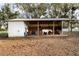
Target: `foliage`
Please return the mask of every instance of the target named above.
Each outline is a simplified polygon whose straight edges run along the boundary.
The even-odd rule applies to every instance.
[[[25,11],[26,12],[30,13],[29,17],[30,16],[33,18],[40,18],[42,14],[43,15],[45,15],[43,16],[47,15],[46,11],[48,8],[48,14],[52,17],[50,18],[57,17],[64,18],[68,18],[67,12],[71,9],[75,9],[72,7],[76,6],[77,8],[78,4],[66,3],[60,3],[62,4],[58,3],[53,3],[47,4],[49,3],[43,4],[45,3],[33,4],[34,3],[29,4],[28,2],[28,4],[22,3],[24,4],[20,3],[15,5],[19,5],[18,6],[20,9]]]
[[[11,9],[10,4],[6,4],[1,8],[0,13],[0,27],[3,25],[5,25],[5,27],[7,27],[7,24],[5,24],[5,21],[10,19],[14,19],[17,18],[18,14],[19,15],[18,11],[12,12]],[[2,30],[4,30],[0,28],[0,31]],[[6,28],[6,29],[7,29],[8,28]]]
[[[1,8],[0,13],[0,20],[5,20],[17,18],[18,13],[19,15],[18,11],[12,12],[10,8],[10,5],[8,4],[6,4]]]
[[[8,33],[0,33],[0,37],[8,37]]]
[[[8,35],[7,31],[0,31],[0,37],[8,37]]]

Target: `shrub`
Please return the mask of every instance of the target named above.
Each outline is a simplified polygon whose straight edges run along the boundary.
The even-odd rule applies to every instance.
[[[0,37],[8,37],[8,33],[0,33]]]
[[[5,31],[5,29],[0,29],[0,31]]]

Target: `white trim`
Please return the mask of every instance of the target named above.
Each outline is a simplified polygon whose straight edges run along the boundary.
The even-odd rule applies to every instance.
[[[48,19],[9,19],[8,22],[11,21],[57,21],[66,20],[70,20],[67,18],[52,18]]]

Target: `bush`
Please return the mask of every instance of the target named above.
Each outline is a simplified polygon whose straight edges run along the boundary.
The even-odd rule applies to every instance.
[[[8,33],[0,33],[0,37],[8,37]]]
[[[0,31],[5,31],[5,29],[0,29]]]

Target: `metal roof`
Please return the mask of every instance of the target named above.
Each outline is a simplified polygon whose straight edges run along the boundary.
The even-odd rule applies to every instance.
[[[10,19],[7,21],[59,21],[66,20],[70,20],[67,18],[51,18],[49,19]]]

